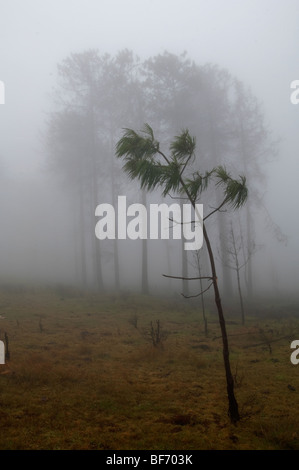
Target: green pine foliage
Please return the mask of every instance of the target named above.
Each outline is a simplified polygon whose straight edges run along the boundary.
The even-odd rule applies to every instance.
[[[196,139],[190,135],[188,130],[183,130],[181,134],[175,137],[171,143],[169,149],[169,156],[167,156],[161,151],[159,142],[155,140],[153,129],[147,123],[139,134],[131,129],[125,129],[124,135],[118,142],[116,146],[116,154],[118,158],[124,158],[124,169],[130,178],[139,180],[142,188],[151,191],[160,186],[164,197],[172,191],[176,193],[187,193],[192,203],[195,204],[195,202],[202,192],[207,189],[213,179],[215,184],[223,188],[224,199],[222,205],[226,204],[230,205],[234,209],[241,207],[246,201],[248,193],[246,185],[246,177],[240,176],[238,180],[232,178],[223,166],[218,166],[203,174],[198,171],[194,172],[192,176],[183,181],[182,176],[185,169],[193,160],[195,156]]]

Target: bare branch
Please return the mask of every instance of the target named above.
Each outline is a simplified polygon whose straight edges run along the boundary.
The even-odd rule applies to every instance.
[[[215,281],[213,280],[218,279],[210,276],[194,277],[188,277],[174,276],[163,274],[161,275],[164,277],[176,279],[185,280],[192,280],[207,279],[211,280]]]
[[[161,150],[157,150],[157,153],[161,155],[168,164],[170,165],[170,161],[166,156]]]
[[[190,154],[183,166],[183,167],[180,173],[180,176],[181,178],[184,171],[192,156],[192,154]]]
[[[173,222],[173,223],[182,225],[187,224],[194,224],[199,222],[194,220],[193,220],[185,222],[184,221],[180,221],[180,222],[175,220],[171,217],[170,217],[167,219],[171,222]]]
[[[207,288],[203,290],[199,293],[195,295],[191,295],[189,296],[185,295],[182,293],[181,295],[185,298],[193,298],[198,297],[210,289],[210,288],[213,284],[213,282],[211,282]]]
[[[205,220],[216,212],[219,211],[220,211],[221,208],[226,204],[227,200],[227,198],[225,198],[223,202],[216,208],[213,211],[203,218],[203,220]]]

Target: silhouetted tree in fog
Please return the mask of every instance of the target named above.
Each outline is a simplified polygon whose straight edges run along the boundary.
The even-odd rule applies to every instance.
[[[87,244],[85,228],[86,226],[86,196],[88,180],[87,171],[81,156],[85,154],[86,144],[86,137],[84,129],[85,123],[81,116],[74,111],[70,110],[53,113],[48,123],[47,145],[47,149],[51,157],[49,167],[60,175],[62,184],[68,191],[75,207],[73,211],[74,222],[73,231],[75,238],[75,258],[79,260],[79,266],[77,263],[77,273],[81,287],[86,288],[87,284]]]
[[[247,174],[248,187],[252,196],[249,199],[246,205],[243,220],[246,235],[243,242],[247,244],[247,251],[250,253],[255,242],[255,234],[254,207],[256,212],[262,212],[261,198],[265,190],[266,179],[263,166],[267,160],[276,156],[278,148],[278,140],[274,140],[269,129],[267,128],[261,105],[251,91],[240,81],[235,79],[232,85],[231,126],[232,154],[235,156],[234,161],[234,167],[243,171]],[[252,265],[253,257],[250,256],[245,267],[246,280],[248,297],[253,297],[253,270]]]
[[[57,138],[56,149],[58,145],[63,149],[59,154],[55,153],[55,145],[50,157],[55,161],[58,171],[64,172],[66,184],[72,193],[74,186],[79,188],[80,202],[76,207],[76,200],[73,209],[74,213],[79,209],[82,235],[85,229],[89,234],[89,240],[84,240],[80,245],[82,250],[89,250],[93,254],[89,258],[89,263],[92,270],[92,281],[101,291],[103,287],[102,258],[100,251],[100,245],[94,236],[94,209],[98,203],[99,195],[99,179],[105,177],[105,151],[103,143],[99,140],[96,101],[99,90],[99,82],[101,71],[101,61],[96,51],[92,50],[77,54],[72,54],[58,65],[58,73],[59,81],[55,96],[57,109],[50,117],[49,133],[56,129]],[[59,132],[62,116],[64,123],[70,130],[68,135],[64,134],[63,129]],[[87,256],[81,253],[81,259],[85,258],[85,263],[87,268]],[[78,175],[75,181],[72,176],[74,171]],[[99,165],[99,154],[102,157]],[[76,115],[76,124],[73,120]],[[76,154],[76,159],[71,157]],[[53,134],[50,140],[54,140]]]
[[[243,268],[245,268],[248,263],[253,255],[258,248],[253,241],[250,247],[247,242],[246,247],[245,245],[244,238],[242,232],[241,225],[238,233],[234,228],[231,220],[229,231],[227,238],[227,256],[225,262],[227,267],[232,270],[236,272],[237,283],[237,287],[240,304],[241,314],[241,322],[243,326],[245,323],[245,309],[242,289],[241,282],[241,278],[240,274]]]
[[[142,74],[144,78],[144,91],[146,98],[146,120],[156,129],[159,140],[167,144],[173,135],[186,126],[199,142],[197,155],[202,169],[209,169],[211,165],[221,165],[224,161],[230,169],[248,174],[248,184],[252,188],[250,202],[244,209],[245,215],[243,222],[246,234],[246,243],[250,246],[254,240],[253,208],[255,195],[262,193],[265,183],[263,164],[268,156],[275,155],[277,149],[266,126],[260,103],[245,85],[234,77],[228,71],[213,64],[199,65],[189,59],[186,54],[177,55],[166,52],[146,60],[142,65]],[[226,297],[230,298],[233,291],[231,271],[226,266],[228,261],[227,248],[227,241],[224,237],[219,240],[221,255],[223,262],[221,266],[224,291]],[[220,233],[228,231],[227,218],[220,211],[216,216]],[[246,271],[248,283],[248,291],[252,293],[252,259],[250,259]],[[182,265],[187,267],[186,253],[182,250]],[[210,205],[219,203],[211,192]],[[256,210],[260,210],[260,204],[255,204]]]
[[[127,50],[121,52],[115,57],[105,54],[100,56],[97,50],[89,50],[79,54],[72,54],[58,65],[59,82],[56,92],[57,110],[51,114],[48,129],[52,164],[55,163],[58,172],[64,173],[66,184],[72,194],[78,187],[79,201],[74,201],[73,211],[80,214],[81,251],[82,273],[87,270],[88,264],[92,271],[92,283],[100,290],[104,288],[103,264],[106,254],[101,247],[101,242],[96,239],[94,232],[95,221],[94,210],[104,197],[106,202],[110,201],[115,205],[122,184],[123,174],[117,167],[114,157],[114,147],[124,118],[134,119],[134,104],[136,89],[133,73],[137,59]],[[116,239],[113,245],[114,281],[116,290],[120,288],[118,247]],[[83,276],[83,285],[86,285],[86,272]],[[90,236],[88,244],[86,239],[85,230]],[[77,119],[76,123],[80,122],[78,127],[74,122],[74,115]],[[69,129],[68,134],[64,130],[65,126]],[[76,172],[76,179],[72,177]],[[129,121],[134,125],[134,120]]]

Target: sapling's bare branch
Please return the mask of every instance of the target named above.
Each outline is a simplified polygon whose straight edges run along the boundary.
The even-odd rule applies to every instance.
[[[161,275],[164,277],[176,279],[185,280],[193,280],[206,279],[213,280],[214,282],[214,277],[208,276],[194,277],[190,277],[174,276],[163,274]]]
[[[198,297],[202,295],[207,291],[208,291],[213,284],[213,282],[211,282],[207,288],[203,290],[199,293],[194,295],[190,295],[188,296],[182,293],[181,295],[185,298],[193,298]]]
[[[216,208],[206,216],[202,219],[205,220],[215,213],[221,210],[222,207],[227,203],[228,199],[229,198],[225,198],[223,202]]]

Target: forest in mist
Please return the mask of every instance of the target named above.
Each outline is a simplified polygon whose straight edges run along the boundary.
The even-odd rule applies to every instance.
[[[298,291],[299,267],[298,211],[299,137],[298,0],[0,0],[0,420],[0,449],[11,450],[152,450],[159,451],[214,449],[247,450],[298,449],[298,392],[299,336]],[[104,463],[112,463],[112,453]]]
[[[0,204],[2,227],[0,240],[1,258],[0,277],[1,283],[65,284],[91,290],[131,290],[145,293],[162,292],[194,295],[199,285],[165,278],[161,274],[180,276],[210,275],[205,246],[197,252],[183,250],[183,240],[98,240],[95,236],[96,206],[107,202],[116,207],[118,195],[127,196],[127,204],[175,203],[175,193],[163,198],[159,190],[148,192],[141,190],[138,182],[130,181],[115,154],[115,148],[124,128],[142,129],[145,123],[151,125],[166,154],[172,138],[186,128],[196,139],[196,156],[192,169],[203,173],[221,164],[234,176],[245,175],[249,192],[248,202],[238,211],[221,211],[207,221],[211,235],[224,296],[232,297],[237,294],[236,260],[240,267],[239,271],[242,288],[247,296],[296,292],[298,276],[296,238],[294,231],[294,196],[286,193],[294,192],[292,165],[289,176],[274,172],[278,162],[292,160],[297,150],[294,142],[285,136],[286,121],[280,116],[282,127],[278,125],[277,118],[269,113],[270,108],[256,92],[258,77],[262,83],[265,79],[260,69],[239,75],[229,52],[217,60],[217,54],[197,53],[183,40],[171,49],[171,39],[155,43],[152,53],[149,45],[142,50],[130,36],[107,47],[97,40],[76,39],[70,48],[67,39],[58,46],[55,32],[43,31],[39,7],[31,5],[33,16],[24,35],[29,45],[34,37],[37,58],[39,37],[52,38],[56,45],[54,50],[44,43],[45,51],[50,50],[46,80],[36,63],[30,70],[30,80],[13,96],[19,78],[2,71],[6,89],[6,104],[0,109],[4,135],[1,153],[1,199]],[[210,187],[200,199],[205,215],[219,205],[219,194]],[[35,101],[26,101],[26,93],[32,97],[34,76],[38,77],[38,91],[46,96],[38,113],[38,93]],[[291,107],[288,93],[290,80],[297,78],[292,75],[285,85],[285,105]],[[290,206],[277,205],[279,193],[282,201],[289,200]],[[34,48],[26,50],[25,58],[34,55]],[[7,8],[7,21],[13,18],[13,12]],[[173,11],[177,15],[178,2],[174,2]],[[260,11],[268,12],[267,1]],[[227,19],[234,16],[227,7]],[[26,133],[26,128],[32,120],[32,129]],[[197,11],[192,1],[189,9]],[[256,47],[257,63],[261,61]],[[162,13],[169,20],[166,8]],[[21,48],[16,55],[21,60]],[[19,109],[12,119],[13,109]],[[20,44],[20,38],[15,37],[16,44]],[[4,64],[9,62],[4,54]]]
[[[59,85],[55,93],[57,108],[50,114],[47,140],[48,164],[60,178],[66,196],[69,200],[69,220],[73,221],[71,245],[73,249],[77,282],[83,287],[93,287],[102,290],[105,286],[117,290],[134,286],[146,293],[153,287],[167,289],[167,284],[161,282],[161,272],[187,277],[196,274],[197,260],[202,270],[209,272],[208,262],[204,262],[204,249],[195,255],[184,250],[181,242],[145,240],[141,242],[114,240],[97,240],[94,235],[95,207],[100,203],[111,203],[116,210],[118,195],[127,195],[128,203],[143,203],[146,207],[152,201],[161,201],[161,195],[157,191],[149,195],[127,179],[115,155],[116,144],[124,127],[140,130],[145,122],[149,122],[161,144],[168,151],[169,141],[181,130],[187,128],[199,144],[194,169],[204,172],[217,165],[225,165],[233,174],[246,174],[250,195],[246,209],[232,220],[227,213],[219,214],[213,226],[214,240],[219,246],[219,261],[223,268],[224,291],[231,296],[233,292],[233,281],[229,266],[235,267],[232,253],[231,226],[235,235],[240,265],[247,261],[245,275],[249,293],[253,287],[252,257],[258,248],[254,230],[256,216],[267,221],[273,236],[284,238],[263,206],[261,189],[265,177],[262,164],[276,154],[275,143],[265,125],[262,113],[256,100],[240,81],[215,65],[198,66],[184,55],[177,56],[166,52],[143,62],[130,51],[124,50],[113,57],[91,50],[78,54],[73,54],[58,65]],[[200,201],[208,212],[219,205],[220,199],[214,187]],[[170,205],[175,194],[170,194],[166,200]]]

